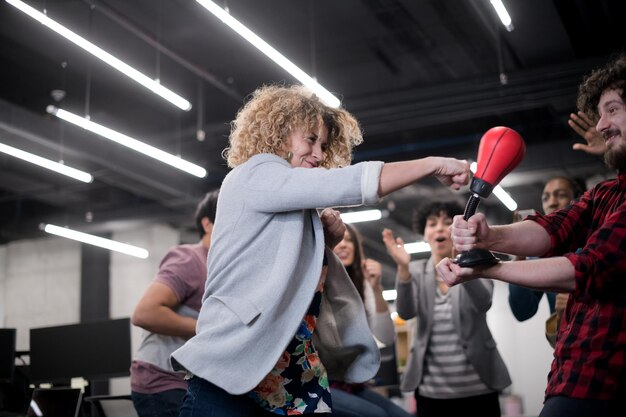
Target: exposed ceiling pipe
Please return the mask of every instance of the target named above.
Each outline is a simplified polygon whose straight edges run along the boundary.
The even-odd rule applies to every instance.
[[[91,0],[83,0],[93,7],[99,12],[118,24],[139,38],[153,47],[158,48],[160,52],[164,54],[191,72],[205,80],[224,93],[235,100],[240,103],[243,101],[243,96],[236,90],[222,82],[214,75],[187,60],[158,42],[155,38],[141,30],[115,10],[101,1]]]
[[[79,160],[86,161],[99,167],[106,167],[108,171],[115,173],[116,177],[101,175],[96,175],[96,179],[110,184],[133,193],[142,194],[142,187],[133,187],[129,179],[169,196],[177,198],[181,198],[187,196],[184,192],[175,186],[166,184],[160,179],[137,173],[135,169],[131,169],[104,157],[98,156],[97,152],[78,151],[75,147],[67,146],[63,149],[66,157]],[[35,126],[40,126],[41,121],[12,104],[0,100],[0,109],[5,110],[0,113],[0,131],[23,139],[58,152],[60,145],[44,134],[35,132]],[[66,142],[70,142],[75,135],[79,141],[82,137],[66,130]],[[45,190],[38,190],[37,195],[43,194]],[[1,116],[5,114],[11,115],[6,119]],[[55,131],[47,124],[49,132]],[[50,192],[54,191],[52,186]]]
[[[503,88],[497,79],[468,80],[430,87],[392,91],[387,94],[346,100],[351,111],[356,114],[369,135],[384,134],[471,119],[496,114],[504,114],[522,109],[531,109],[552,106],[556,103],[567,102],[569,108],[574,109],[576,92],[582,76],[588,69],[588,62],[575,67],[568,66],[530,71],[519,71],[509,74],[509,84]]]

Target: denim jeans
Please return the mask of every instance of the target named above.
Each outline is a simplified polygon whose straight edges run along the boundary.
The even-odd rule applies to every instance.
[[[175,389],[171,390],[165,391],[159,393],[147,394],[132,392],[131,395],[135,409],[139,417],[178,417],[180,410],[186,391],[182,389]]]
[[[331,388],[333,416],[340,417],[411,417],[412,415],[386,397],[374,391],[367,388],[355,394],[348,393],[339,389]]]
[[[231,395],[222,389],[211,383],[198,377],[194,377],[189,380],[187,393],[181,408],[180,417],[275,417],[277,415],[261,408],[256,402],[246,395]]]

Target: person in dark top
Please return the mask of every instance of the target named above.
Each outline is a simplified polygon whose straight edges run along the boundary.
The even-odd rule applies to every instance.
[[[549,307],[551,315],[546,327],[546,336],[551,345],[554,347],[554,342],[555,332],[567,302],[569,294],[565,293],[561,293],[538,291],[530,289],[514,284],[509,284],[509,295],[508,299],[509,305],[513,314],[518,321],[524,321],[533,317],[537,311],[541,300],[545,294]],[[545,185],[541,197],[542,207],[544,214],[549,214],[559,209],[563,209],[569,206],[575,199],[579,197],[582,189],[577,180],[562,176],[555,176],[548,180]]]
[[[580,85],[578,99],[579,110],[588,115],[594,114],[597,130],[603,135],[606,145],[605,164],[618,172],[617,178],[600,183],[583,194],[579,200],[566,209],[558,210],[549,215],[531,215],[524,221],[503,226],[489,226],[483,214],[476,214],[466,221],[460,216],[455,217],[451,230],[456,250],[463,251],[476,247],[525,256],[541,256],[542,259],[499,263],[488,267],[462,268],[447,257],[436,266],[449,286],[482,276],[545,291],[569,292],[570,296],[556,340],[554,359],[549,373],[544,405],[540,417],[564,416],[573,417],[614,417],[626,415],[626,404],[623,399],[626,394],[626,90],[626,54],[621,54],[604,67],[594,70]]]

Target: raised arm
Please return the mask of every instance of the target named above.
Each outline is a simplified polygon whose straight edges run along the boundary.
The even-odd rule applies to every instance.
[[[592,120],[580,110],[577,114],[571,113],[567,124],[580,136],[585,139],[586,143],[576,143],[571,147],[575,150],[581,150],[587,153],[600,156],[604,154],[606,150],[606,144],[601,134],[597,130]]]
[[[379,183],[379,197],[382,197],[392,192],[409,185],[427,176],[434,176],[443,184],[457,190],[463,185],[467,184],[469,179],[469,162],[463,161],[452,158],[432,157],[427,157],[422,159],[389,163],[385,163],[382,168]]]
[[[364,276],[369,286],[372,291],[374,310],[370,312],[370,327],[375,337],[381,342],[386,345],[392,344],[395,339],[395,330],[393,322],[391,318],[387,301],[383,298],[382,273],[382,265],[378,262],[372,259],[365,259],[363,268]]]
[[[409,266],[411,258],[404,248],[404,242],[402,238],[398,237],[394,237],[392,229],[384,228],[382,234],[382,240],[386,247],[388,253],[397,265],[397,279],[403,283],[409,282],[410,277]]]

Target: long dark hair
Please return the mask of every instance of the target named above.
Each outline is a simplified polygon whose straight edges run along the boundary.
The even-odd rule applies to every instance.
[[[364,283],[363,262],[365,258],[362,245],[362,239],[358,230],[352,224],[345,224],[354,246],[354,254],[353,263],[346,267],[347,272],[359,293],[362,299],[364,299]]]

